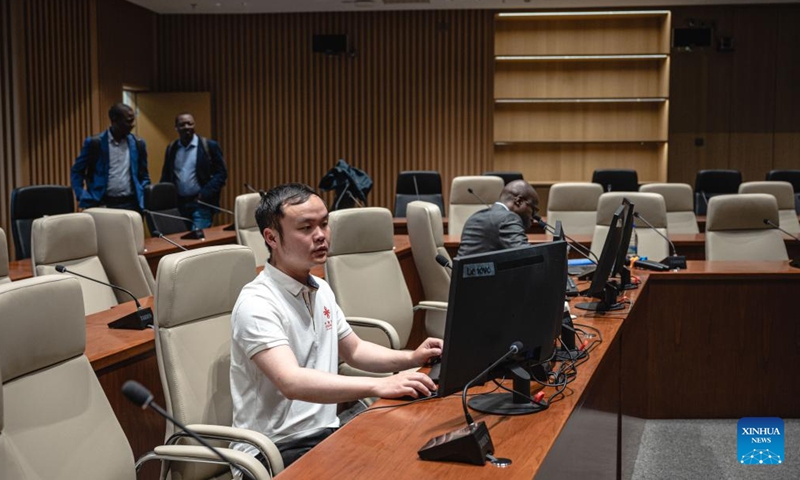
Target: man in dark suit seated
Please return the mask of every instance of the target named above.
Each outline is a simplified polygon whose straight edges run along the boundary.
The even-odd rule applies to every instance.
[[[529,244],[526,233],[532,222],[532,218],[538,211],[539,198],[534,188],[524,180],[516,180],[507,184],[502,191],[498,200],[488,208],[475,213],[466,222],[462,232],[461,243],[457,255],[460,256],[500,250]]]

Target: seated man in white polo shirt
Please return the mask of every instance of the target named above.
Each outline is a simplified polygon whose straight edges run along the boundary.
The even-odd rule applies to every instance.
[[[437,387],[425,374],[405,372],[381,378],[341,376],[337,374],[339,356],[353,367],[374,372],[397,372],[419,366],[442,353],[442,340],[433,338],[426,339],[415,351],[392,350],[360,339],[347,323],[331,289],[325,281],[310,274],[311,268],[326,261],[330,237],[327,209],[324,202],[310,187],[300,184],[286,184],[271,189],[262,199],[256,211],[256,219],[270,252],[270,259],[259,276],[243,288],[232,313],[231,390],[233,401],[233,426],[262,432],[276,443],[287,466],[329,435],[339,426],[335,404],[367,397],[427,396]],[[235,443],[234,448],[256,455],[254,447]]]

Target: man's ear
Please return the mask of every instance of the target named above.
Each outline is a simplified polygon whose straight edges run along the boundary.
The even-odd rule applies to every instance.
[[[263,235],[266,243],[273,249],[277,247],[279,241],[279,237],[278,232],[274,230],[269,228],[264,228]]]

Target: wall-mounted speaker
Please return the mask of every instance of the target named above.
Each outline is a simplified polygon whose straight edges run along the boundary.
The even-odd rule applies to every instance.
[[[711,46],[712,40],[712,29],[708,27],[692,27],[688,28],[673,28],[672,44],[673,48],[694,48],[707,47]]]
[[[348,39],[347,35],[341,34],[314,34],[312,38],[312,49],[313,53],[322,53],[328,55],[339,55],[348,52]]]

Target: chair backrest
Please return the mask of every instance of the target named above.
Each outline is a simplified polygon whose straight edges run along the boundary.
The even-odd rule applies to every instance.
[[[38,276],[56,273],[55,266],[60,264],[77,273],[108,283],[109,279],[99,255],[96,230],[93,217],[86,213],[71,213],[40,218],[35,220],[32,227],[32,264],[34,276]],[[108,309],[118,304],[114,291],[109,287],[79,277],[86,313],[91,314]]]
[[[144,190],[144,205],[145,209],[153,212],[176,216],[181,216],[177,206],[177,190],[174,184],[166,182],[147,185]],[[178,219],[155,215],[144,214],[150,232],[158,231],[164,235],[188,231],[192,229],[192,225],[185,221]]]
[[[442,217],[437,206],[427,202],[416,201],[409,204],[407,213],[408,225],[408,233],[415,265],[421,280],[426,300],[447,302],[449,297],[450,277],[450,271],[436,261],[436,255],[442,255],[450,262],[450,257],[444,246]],[[430,310],[426,312],[426,328],[427,334],[443,338],[446,318],[445,312]]]
[[[0,405],[0,478],[9,479],[136,479],[133,455],[124,433],[85,354],[86,324],[79,283],[74,277],[50,276],[26,279],[0,286],[0,371],[2,378]]]
[[[242,287],[255,278],[256,273],[254,260],[249,248],[237,245],[222,245],[190,250],[165,256],[159,264],[154,302],[154,320],[157,358],[167,409],[182,424],[205,424],[230,426],[232,422],[232,401],[230,393],[230,314]],[[206,478],[225,471],[226,467],[199,464],[181,463],[172,465],[173,477],[177,471],[181,478]],[[167,438],[175,431],[170,424],[167,429]]]
[[[791,183],[793,188],[795,201],[795,210],[798,215],[800,215],[800,170],[772,170],[766,175],[766,180],[771,181],[785,181]]]
[[[0,284],[6,283],[11,281],[9,275],[9,264],[8,249],[6,235],[3,229],[0,229]]]
[[[639,187],[638,182],[638,175],[636,170],[628,169],[598,169],[593,172],[592,182],[600,184],[604,192],[629,191],[638,191]]]
[[[98,255],[111,283],[131,291],[138,299],[152,295],[154,290],[154,279],[148,263],[144,255],[144,232],[142,218],[137,212],[123,209],[93,208],[84,211],[94,219],[97,235]],[[117,299],[120,303],[130,301],[129,295],[115,291]]]
[[[781,233],[765,224],[763,219],[768,219],[777,225],[778,219],[777,201],[773,195],[759,193],[750,194],[733,194],[717,196],[709,200],[708,213],[706,224],[706,241],[705,246],[706,260],[788,260],[786,247]]]
[[[745,182],[740,185],[739,190],[739,194],[752,193],[763,193],[773,195],[776,199],[779,212],[779,221],[778,225],[792,234],[796,235],[800,234],[800,225],[795,208],[795,197],[792,185],[788,182],[780,181],[761,181],[759,182]]]
[[[724,194],[733,194],[738,192],[739,185],[742,183],[742,177],[740,172],[736,170],[699,170],[696,176],[695,187],[695,214],[704,216],[707,212],[708,203],[713,196]]]
[[[495,176],[499,177],[503,180],[506,185],[511,182],[517,180],[524,180],[524,177],[522,173],[517,171],[490,171],[482,173],[485,176]]]
[[[623,198],[627,198],[634,206],[634,210],[650,223],[663,235],[667,235],[667,222],[665,202],[661,195],[654,193],[628,192],[610,192],[602,194],[599,200],[596,220],[597,224],[594,233],[591,246],[595,255],[600,256],[614,212],[622,203]],[[638,239],[638,256],[647,256],[650,260],[659,261],[669,255],[669,244],[664,238],[642,222],[634,220],[636,228],[636,235]]]
[[[594,231],[598,202],[600,197],[603,193],[603,189],[598,183],[578,182],[567,182],[563,183],[557,183],[552,186],[549,192],[547,208],[547,222],[554,226],[557,221],[561,221],[564,232],[571,236],[578,235],[592,235]]]
[[[406,217],[406,210],[408,203],[419,200],[432,203],[436,205],[440,208],[441,215],[444,215],[444,205],[442,193],[442,188],[441,177],[438,171],[401,171],[398,175],[396,183],[396,191],[394,217]]]
[[[259,193],[250,193],[248,194],[238,195],[235,200],[235,222],[234,220],[237,238],[237,242],[241,245],[249,247],[252,251],[257,265],[264,265],[269,257],[269,251],[266,245],[262,232],[260,231],[255,218],[255,212],[259,204],[261,198]]]
[[[10,202],[12,235],[15,246],[15,258],[19,260],[31,257],[31,231],[33,220],[48,215],[53,215],[74,212],[74,202],[71,188],[59,185],[33,185],[14,189],[11,194]]]
[[[504,187],[503,179],[493,176],[460,176],[454,178],[451,185],[450,198],[448,210],[448,234],[453,236],[460,237],[466,220],[477,211],[487,208],[497,201]],[[474,193],[468,193],[470,188]]]
[[[391,212],[385,208],[370,207],[330,212],[331,243],[325,268],[325,277],[335,294],[339,305],[346,316],[367,317],[386,321],[396,329],[402,348],[407,344],[413,322],[413,311],[411,298],[398,260],[393,248],[393,225]],[[386,339],[358,329],[359,337],[388,346]]]
[[[640,192],[661,194],[664,199],[667,212],[667,230],[672,234],[699,234],[699,228],[693,206],[693,193],[690,185],[683,183],[653,183],[640,186]]]

